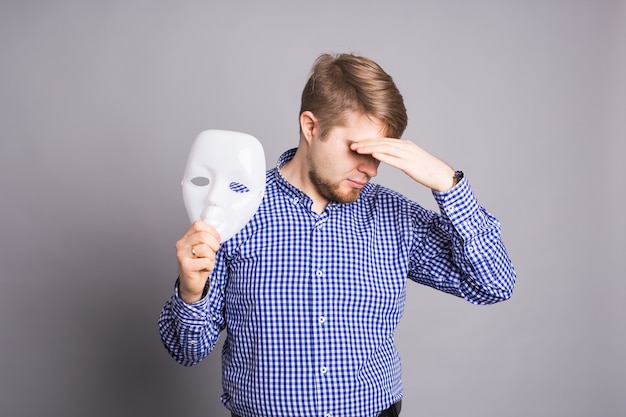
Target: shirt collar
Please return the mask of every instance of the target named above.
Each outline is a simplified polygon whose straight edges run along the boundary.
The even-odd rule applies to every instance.
[[[276,182],[287,196],[291,200],[296,203],[301,203],[305,205],[311,206],[312,202],[311,198],[298,188],[293,185],[286,180],[281,173],[280,170],[283,166],[293,159],[296,152],[297,148],[293,148],[286,151],[279,157],[274,171],[274,175]]]

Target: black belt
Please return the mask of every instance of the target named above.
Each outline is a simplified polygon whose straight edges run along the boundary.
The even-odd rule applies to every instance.
[[[402,404],[401,400],[394,404],[393,404],[387,409],[381,412],[378,417],[398,417],[400,413]],[[231,413],[231,417],[239,417],[239,416],[233,413]]]
[[[402,402],[401,400],[394,404],[393,404],[387,409],[383,411],[379,414],[379,417],[398,417],[400,413],[402,406]]]

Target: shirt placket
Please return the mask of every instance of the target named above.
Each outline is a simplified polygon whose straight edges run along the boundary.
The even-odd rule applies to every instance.
[[[330,309],[328,304],[332,298],[332,272],[329,268],[329,252],[327,226],[330,214],[328,209],[315,219],[311,232],[312,238],[311,265],[312,310],[310,319],[312,323],[313,333],[313,342],[314,372],[316,380],[316,398],[318,417],[332,417],[331,407],[333,371],[333,354],[330,337],[331,332],[329,326],[333,319],[329,315]]]

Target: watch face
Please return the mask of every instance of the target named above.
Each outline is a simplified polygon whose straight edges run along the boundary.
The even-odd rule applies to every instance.
[[[459,171],[457,170],[454,175],[453,180],[454,178],[454,185],[458,184],[464,177],[464,173],[461,171]]]

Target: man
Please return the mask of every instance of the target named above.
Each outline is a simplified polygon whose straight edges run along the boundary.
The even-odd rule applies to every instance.
[[[163,343],[179,364],[194,365],[211,352],[222,329],[227,329],[223,350],[223,403],[237,417],[261,417],[369,417],[398,415],[403,392],[400,376],[400,361],[392,336],[404,309],[406,277],[477,304],[490,304],[510,298],[516,276],[501,239],[499,222],[478,204],[464,175],[401,136],[408,122],[403,99],[389,75],[370,59],[352,55],[320,56],[302,94],[299,146],[281,155],[276,168],[267,172],[265,196],[258,211],[244,229],[220,246],[217,231],[204,222],[195,222],[176,244],[179,273],[175,295],[165,304],[159,322]],[[376,175],[380,161],[399,169],[418,183],[431,189],[442,214],[428,211],[394,191],[368,182]]]

